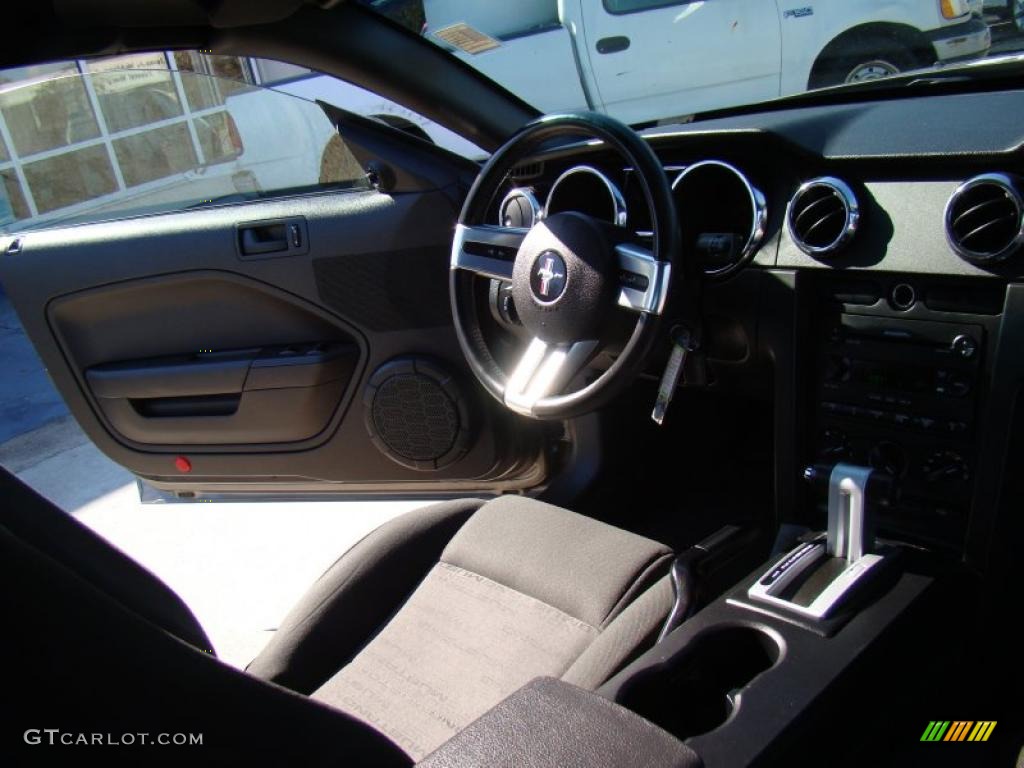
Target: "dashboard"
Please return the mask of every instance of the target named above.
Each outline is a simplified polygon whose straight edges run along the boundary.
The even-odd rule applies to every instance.
[[[845,461],[874,467],[899,479],[901,494],[881,515],[885,533],[959,556],[979,558],[1005,468],[1010,413],[1017,411],[1024,356],[1017,346],[1024,313],[1024,92],[994,92],[784,110],[644,130],[670,181],[683,236],[684,259],[697,260],[706,276],[705,313],[709,327],[737,353],[716,355],[712,337],[708,355],[716,387],[740,389],[764,365],[770,366],[777,420],[779,507],[799,521],[821,513],[799,488],[800,468],[816,462]],[[552,148],[513,170],[491,214],[493,223],[524,228],[551,212],[581,210],[624,230],[624,236],[643,242],[651,233],[645,202],[631,170],[593,141]]]

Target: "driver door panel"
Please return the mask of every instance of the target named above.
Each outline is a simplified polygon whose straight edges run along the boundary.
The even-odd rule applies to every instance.
[[[443,492],[531,487],[544,479],[537,426],[510,414],[478,391],[463,361],[451,323],[447,292],[448,257],[456,204],[445,191],[428,191],[389,195],[371,190],[325,193],[44,230],[6,239],[0,277],[59,391],[87,435],[111,458],[162,489],[208,492]],[[307,248],[271,258],[243,259],[240,225],[297,220],[303,221]]]

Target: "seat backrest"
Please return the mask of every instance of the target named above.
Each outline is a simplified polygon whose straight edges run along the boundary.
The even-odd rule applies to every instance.
[[[2,728],[5,757],[12,757],[11,765],[38,761],[62,746],[45,747],[48,727],[73,737],[111,734],[122,746],[104,751],[104,762],[116,764],[256,764],[408,766],[410,760],[384,736],[343,713],[281,687],[244,674],[198,649],[204,642],[174,605],[181,603],[166,586],[99,539],[68,534],[67,520],[54,522],[52,541],[46,535],[52,515],[27,523],[22,514],[9,515],[10,496],[5,496],[0,531],[0,614],[5,618],[2,639],[5,696],[9,704]],[[160,734],[183,734],[188,738],[184,746],[154,744]],[[145,600],[154,596],[164,603],[155,610],[148,609]],[[122,734],[146,734],[147,743],[135,735],[127,747]],[[25,733],[34,732],[44,744],[32,744]],[[192,633],[196,648],[180,635]],[[25,502],[27,496],[19,490],[14,498]],[[19,535],[27,529],[32,540]],[[98,585],[111,586],[112,594]]]
[[[177,595],[154,575],[75,519],[72,515],[61,510],[4,469],[0,467],[0,498],[4,502],[0,513],[0,522],[17,538],[60,563],[86,582],[120,603],[124,607],[182,640],[206,652],[213,652],[211,642],[193,614]]]

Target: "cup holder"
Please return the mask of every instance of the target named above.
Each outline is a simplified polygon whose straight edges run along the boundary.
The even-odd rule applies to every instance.
[[[745,626],[732,626],[723,628],[713,628],[700,633],[675,656],[664,663],[641,672],[623,688],[617,702],[682,739],[712,731],[726,722],[736,706],[738,694],[758,675],[774,666],[782,655],[779,641],[765,631]]]

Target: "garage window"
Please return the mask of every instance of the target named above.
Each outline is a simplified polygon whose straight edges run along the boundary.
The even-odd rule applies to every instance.
[[[239,202],[264,197],[329,191],[370,189],[365,174],[321,108],[311,100],[255,86],[250,61],[243,58],[179,51],[136,54],[83,62],[70,62],[0,71],[0,230],[6,232]]]

